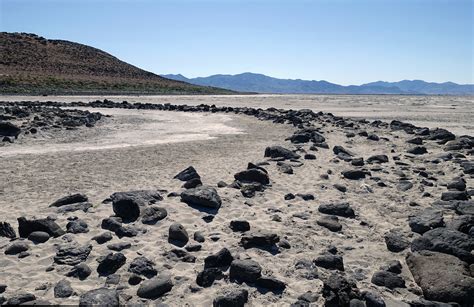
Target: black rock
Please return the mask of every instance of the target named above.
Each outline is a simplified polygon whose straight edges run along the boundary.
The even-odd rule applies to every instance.
[[[397,260],[392,260],[394,261],[390,261],[387,265],[381,267],[380,269],[386,271],[391,272],[396,274],[400,274],[402,271],[402,267],[401,263]]]
[[[441,253],[428,251],[422,251],[418,253],[409,253],[406,257],[406,262],[414,278],[415,282],[419,285],[423,292],[424,297],[429,300],[444,302],[455,302],[465,306],[472,306],[474,303],[474,279],[469,271],[468,265],[464,262],[453,256]]]
[[[314,195],[307,193],[297,193],[296,196],[301,198],[306,201],[314,200],[315,199]]]
[[[66,233],[61,229],[58,224],[57,224],[52,220],[47,218],[45,219],[28,220],[24,217],[18,218],[19,229],[19,233],[20,237],[27,238],[32,232],[36,231],[40,231],[47,232],[51,236],[58,237]]]
[[[301,156],[297,154],[288,149],[284,148],[280,146],[270,146],[265,149],[265,153],[264,156],[267,157],[276,158],[293,159],[297,159]]]
[[[261,277],[256,280],[255,284],[259,287],[264,288],[270,290],[274,292],[279,292],[284,291],[286,287],[285,283],[273,277]]]
[[[63,206],[77,203],[86,202],[88,201],[88,197],[84,194],[78,193],[76,194],[74,194],[63,197],[57,200],[50,205],[50,207],[59,207]]]
[[[254,282],[261,277],[261,273],[262,269],[260,265],[256,262],[252,260],[233,260],[231,264],[230,269],[229,276],[231,280],[236,280],[240,282]]]
[[[304,159],[309,160],[315,160],[316,158],[317,157],[313,154],[305,154],[304,157]]]
[[[466,181],[462,178],[459,177],[452,180],[452,181],[448,183],[447,188],[451,190],[465,191],[466,189]]]
[[[364,159],[362,158],[355,158],[351,160],[351,164],[354,166],[362,166],[366,163],[364,163]]]
[[[278,243],[280,239],[278,235],[274,233],[272,233],[265,231],[256,231],[252,232],[248,232],[243,235],[240,242],[245,249],[254,247],[261,248],[270,248],[274,246]]]
[[[353,180],[364,179],[367,174],[367,172],[366,171],[358,170],[346,170],[348,171],[343,171],[342,174],[345,178]]]
[[[215,188],[206,186],[201,186],[193,189],[189,189],[182,192],[180,196],[181,196],[181,200],[189,205],[193,205],[206,207],[213,208],[219,208],[222,202]]]
[[[182,171],[173,178],[176,179],[183,181],[188,181],[192,179],[199,178],[200,178],[200,176],[194,168],[195,167],[189,166],[189,167]]]
[[[129,277],[128,282],[131,286],[137,285],[143,281],[144,280],[141,276],[134,274],[133,274]]]
[[[131,247],[131,243],[127,242],[117,242],[119,243],[115,243],[107,245],[107,248],[114,251],[121,251],[125,249],[127,249]]]
[[[146,224],[151,225],[155,224],[159,221],[167,217],[167,211],[166,209],[154,206],[149,206],[142,210],[142,216],[141,220],[143,224]]]
[[[376,285],[386,287],[390,289],[399,288],[405,288],[405,282],[402,277],[401,277],[394,273],[386,271],[376,271],[372,277],[371,282]]]
[[[29,250],[29,247],[27,243],[25,242],[19,241],[15,241],[17,242],[14,242],[8,246],[6,248],[4,252],[7,255],[16,255],[26,251]]]
[[[65,213],[79,211],[87,212],[93,206],[91,203],[87,202],[83,202],[79,203],[73,203],[75,204],[64,205],[60,207],[58,207],[56,211],[59,213]]]
[[[92,249],[92,245],[90,244],[82,246],[72,243],[74,244],[67,244],[60,247],[54,257],[54,261],[58,264],[71,265],[75,265],[86,260],[88,257]]]
[[[86,292],[80,296],[79,306],[91,306],[89,307],[98,306],[119,306],[119,296],[116,290],[109,289],[105,288],[101,288],[92,290]]]
[[[448,192],[443,192],[441,196],[441,200],[445,201],[460,200],[469,200],[469,196],[466,191],[446,191]]]
[[[230,252],[227,248],[222,248],[220,251],[213,255],[211,255],[205,258],[204,263],[204,267],[207,268],[219,268],[226,267],[230,265],[234,259]]]
[[[402,251],[406,249],[410,244],[410,243],[399,230],[391,230],[385,234],[384,237],[387,248],[389,251],[397,253]]]
[[[363,293],[363,299],[364,297],[366,307],[385,307],[386,305],[384,301],[380,295],[374,292],[371,292],[367,291]]]
[[[67,277],[71,277],[78,278],[81,280],[83,280],[90,276],[90,275],[92,272],[92,271],[88,265],[84,263],[80,263],[76,265],[66,274]]]
[[[453,255],[469,263],[474,263],[474,256],[471,252],[474,248],[474,238],[464,233],[458,231],[445,228],[437,228],[432,230],[425,232],[422,237],[416,239],[412,242],[411,249],[413,251],[429,250]]]
[[[54,297],[57,298],[65,298],[69,297],[73,294],[74,290],[73,290],[69,281],[64,279],[63,279],[56,284],[54,288]]]
[[[155,263],[145,257],[141,256],[136,258],[130,263],[130,265],[128,271],[135,274],[142,275],[148,278],[151,278],[157,275],[157,271],[154,267]]]
[[[474,215],[462,215],[456,217],[451,221],[447,224],[447,228],[459,231],[468,234],[471,229],[474,228]]]
[[[233,289],[225,292],[216,297],[213,302],[213,307],[242,307],[247,303],[248,299],[248,291],[244,289]]]
[[[344,271],[343,257],[339,255],[336,255],[328,253],[328,254],[321,255],[314,259],[313,262],[316,266],[328,269]]]
[[[111,240],[112,240],[113,237],[111,233],[109,232],[105,232],[101,234],[93,237],[91,239],[95,241],[99,244],[103,244]]]
[[[110,217],[102,220],[101,227],[104,229],[109,230],[115,232],[121,228],[122,226],[122,219],[119,217]]]
[[[173,288],[173,284],[169,276],[159,276],[142,282],[137,292],[137,295],[142,298],[151,299],[156,299],[162,296],[168,292]]]
[[[0,237],[4,237],[9,238],[11,239],[16,238],[16,233],[12,226],[7,222],[0,222]]]
[[[191,252],[196,252],[201,250],[202,246],[201,244],[191,244],[193,243],[186,245],[185,247],[186,251]]]
[[[0,136],[11,136],[17,138],[20,133],[21,133],[21,129],[13,124],[9,122],[0,122]]]
[[[188,242],[189,238],[188,234],[184,226],[178,223],[173,223],[169,228],[169,241],[176,241],[184,243],[183,245]]]
[[[348,150],[341,146],[334,146],[333,149],[334,154],[338,155],[343,154],[343,155],[351,157],[355,155],[354,153]]]
[[[241,182],[246,182],[248,183],[257,182],[264,185],[269,184],[269,178],[268,174],[260,169],[252,168],[253,169],[248,169],[235,174],[234,177],[237,180]]]
[[[347,187],[343,185],[339,184],[335,184],[333,185],[334,187],[335,188],[341,192],[345,193],[347,191]]]
[[[353,282],[346,279],[342,274],[338,272],[339,273],[333,273],[323,280],[323,289],[322,294],[326,301],[324,306],[348,306],[351,299],[360,298],[358,290],[356,286]]]
[[[202,185],[202,182],[200,178],[194,178],[189,180],[184,183],[183,188],[188,189],[197,187]]]
[[[36,300],[36,296],[34,294],[28,293],[18,293],[7,300],[6,305],[10,306],[14,306],[24,304],[24,303]]]
[[[227,183],[223,181],[219,181],[217,184],[217,187],[222,188],[227,187],[228,185]]]
[[[50,239],[50,235],[48,233],[40,231],[33,231],[28,237],[28,239],[36,244],[44,243],[48,241]]]
[[[244,232],[250,230],[250,225],[248,221],[244,220],[234,220],[230,222],[230,228],[235,232]]]
[[[284,198],[286,200],[291,200],[295,198],[297,196],[293,195],[295,194],[289,193],[285,195]]]
[[[78,219],[77,219],[70,221],[66,226],[67,232],[76,234],[79,233],[85,233],[89,232],[88,226],[86,222],[82,220]]]
[[[401,180],[397,186],[397,189],[404,192],[410,190],[412,187],[413,189],[413,183],[407,180]]]
[[[106,276],[112,274],[113,274],[121,267],[125,264],[126,260],[126,258],[122,253],[118,252],[119,253],[110,253],[101,259],[99,260],[99,264],[97,268],[97,272],[102,276]]]
[[[408,221],[410,227],[412,231],[417,233],[422,234],[432,229],[444,226],[444,221],[442,212],[428,208],[414,216],[409,216]]]
[[[196,231],[193,235],[194,240],[197,242],[201,243],[205,242],[205,239],[202,233],[198,231]]]
[[[318,208],[319,212],[331,215],[335,215],[343,217],[354,218],[355,216],[354,210],[351,207],[349,203],[343,202],[345,203],[339,203],[321,204]]]
[[[216,268],[205,268],[204,270],[198,273],[196,280],[196,282],[199,286],[204,287],[208,287],[212,286],[212,285],[217,278],[221,278],[222,276],[222,272],[220,269]]]
[[[323,216],[319,218],[318,217],[317,224],[326,228],[334,232],[340,231],[342,229],[342,225],[339,222],[339,220],[337,216],[329,215],[325,216]]]
[[[417,146],[412,148],[411,148],[407,150],[408,153],[416,155],[420,155],[425,154],[427,153],[427,149],[425,147],[421,146]]]
[[[367,160],[368,163],[387,163],[389,160],[387,155],[376,155],[369,157]]]

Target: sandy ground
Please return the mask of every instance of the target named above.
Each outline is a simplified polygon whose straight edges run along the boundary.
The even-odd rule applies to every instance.
[[[302,109],[307,108],[316,111],[331,112],[336,115],[355,118],[376,119],[390,121],[394,119],[410,122],[418,126],[435,127],[445,128],[457,134],[463,134],[474,135],[474,96],[420,96],[398,95],[248,95],[220,96],[215,96],[86,96],[4,96],[1,100],[15,101],[19,100],[46,101],[87,101],[109,99],[117,101],[160,103],[176,103],[194,105],[204,103],[222,106],[241,106],[266,108],[271,107],[290,109]]]
[[[122,293],[134,296],[128,303],[142,302],[136,296],[137,286],[128,285],[127,264],[140,254],[154,261],[159,272],[172,274],[175,285],[170,293],[156,301],[175,306],[209,306],[221,290],[240,286],[249,290],[249,303],[254,306],[268,304],[289,305],[307,291],[321,292],[322,280],[306,278],[309,272],[294,267],[301,258],[311,260],[334,244],[344,256],[344,264],[347,275],[358,280],[358,287],[382,294],[388,306],[405,306],[399,301],[414,299],[419,291],[403,260],[407,251],[397,254],[389,252],[385,246],[383,236],[389,229],[400,228],[415,237],[408,227],[407,217],[427,207],[445,190],[444,183],[460,173],[459,166],[447,161],[439,164],[422,164],[425,160],[444,152],[437,146],[426,145],[430,155],[410,159],[401,153],[408,148],[406,133],[374,130],[381,137],[387,137],[390,141],[374,142],[361,137],[348,138],[344,135],[351,130],[328,126],[323,128],[330,147],[342,145],[364,158],[374,154],[387,154],[391,160],[380,169],[374,168],[373,175],[379,176],[389,187],[381,188],[373,180],[351,181],[341,178],[340,172],[348,168],[345,162],[335,162],[333,151],[321,149],[315,153],[317,160],[304,160],[304,166],[294,168],[296,174],[290,175],[279,172],[274,161],[268,167],[272,186],[252,199],[243,198],[239,191],[231,188],[217,189],[224,203],[212,224],[201,220],[205,213],[188,207],[177,198],[165,198],[158,205],[168,209],[168,217],[154,226],[145,226],[137,222],[137,226],[148,229],[146,233],[134,238],[113,239],[110,243],[124,241],[132,243],[132,248],[123,251],[128,263],[120,269]],[[202,114],[150,111],[93,109],[114,116],[101,121],[94,129],[84,128],[58,136],[25,141],[0,149],[0,196],[1,220],[16,225],[16,218],[24,215],[37,217],[56,216],[58,224],[65,228],[67,216],[78,216],[89,224],[90,233],[73,235],[73,239],[85,245],[92,236],[102,233],[99,222],[113,213],[111,206],[100,202],[114,192],[141,189],[162,189],[169,192],[181,190],[182,183],[171,178],[189,165],[194,165],[205,183],[214,186],[221,180],[231,183],[235,173],[246,168],[247,163],[263,161],[264,148],[270,145],[294,147],[283,140],[292,134],[295,128],[261,121],[242,115]],[[262,106],[322,109],[340,115],[362,116],[389,119],[398,114],[420,119],[408,111],[399,113],[400,103],[410,103],[410,108],[425,112],[422,123],[454,125],[458,132],[471,132],[474,126],[466,117],[474,112],[471,107],[461,110],[471,103],[468,98],[444,97],[384,97],[362,96],[353,107],[347,107],[347,96],[244,96],[229,97],[142,97],[125,99],[129,101]],[[78,294],[103,286],[106,280],[95,272],[98,257],[108,254],[106,246],[96,244],[86,262],[94,271],[86,281],[68,278],[77,294],[67,299],[55,299],[52,288],[68,272],[68,267],[55,265],[53,272],[44,271],[53,264],[56,244],[64,243],[61,237],[40,245],[30,244],[31,256],[21,259],[0,254],[0,281],[8,284],[6,297],[21,291],[33,293],[39,298],[58,303],[78,304]],[[283,294],[261,293],[254,288],[218,279],[212,287],[196,289],[195,277],[202,270],[205,257],[218,251],[225,246],[239,259],[252,258],[263,267],[265,275],[275,277],[285,282],[287,287]],[[252,228],[275,232],[291,244],[291,248],[275,255],[258,249],[245,250],[238,245],[241,235],[230,230],[229,222],[234,219],[247,219]],[[167,240],[168,228],[173,221],[183,224],[190,236],[196,231],[202,231],[207,236],[201,251],[193,253],[197,258],[196,263],[173,262],[162,255],[174,247]],[[317,210],[319,204],[335,201],[349,201],[356,212],[357,219],[339,218],[344,229],[336,234],[316,224],[316,220],[323,215]],[[400,260],[403,265],[402,275],[408,288],[391,290],[373,285],[370,281],[371,275],[390,260]],[[47,206],[60,197],[77,192],[85,193],[94,205],[93,211],[59,214]],[[392,156],[397,156],[410,165],[404,171],[414,184],[412,189],[402,192],[395,188],[400,180]],[[441,177],[433,188],[420,185],[420,177],[410,171],[418,166],[427,166],[427,171]],[[284,194],[291,193],[312,193],[316,199],[312,201],[295,200],[285,201]],[[335,183],[344,184],[349,190],[344,194],[333,187]],[[4,238],[0,238],[0,250],[10,243]],[[434,197],[421,198],[422,191],[430,192]],[[369,106],[363,99],[378,100]],[[420,205],[415,207],[407,205],[414,200]],[[324,269],[319,269],[319,275],[327,274]],[[219,236],[215,243],[209,236]],[[34,290],[45,284],[45,290]],[[84,98],[67,98],[74,100],[88,100]],[[321,295],[316,305],[324,301]],[[455,123],[451,120],[462,114]],[[274,220],[276,214],[282,221]],[[307,144],[302,149],[309,151]],[[330,172],[328,179],[322,178]]]

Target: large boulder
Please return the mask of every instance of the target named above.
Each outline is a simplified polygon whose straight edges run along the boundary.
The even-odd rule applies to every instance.
[[[469,263],[474,263],[474,256],[471,252],[474,248],[474,238],[473,238],[466,234],[455,230],[444,228],[437,228],[432,230],[425,232],[422,237],[415,239],[412,243],[411,247],[412,251],[418,251],[427,250],[439,252],[453,255]]]
[[[270,146],[265,149],[265,152],[264,156],[267,157],[275,158],[292,159],[297,159],[301,156],[297,154],[290,150],[280,146]]]
[[[29,220],[24,217],[18,218],[19,229],[19,233],[20,237],[27,238],[32,232],[37,231],[41,231],[46,232],[50,235],[54,237],[58,237],[66,233],[61,228],[54,220],[46,218],[44,219],[39,219]]]
[[[89,307],[98,306],[119,306],[119,296],[117,291],[112,289],[102,288],[91,290],[84,293],[80,296],[79,306],[91,306]]]
[[[189,205],[201,206],[205,207],[214,208],[218,209],[221,205],[222,201],[215,188],[207,186],[200,186],[195,188],[186,190],[181,193],[181,200]]]
[[[471,275],[469,269],[468,264],[451,255],[429,251],[421,251],[417,253],[409,253],[406,257],[406,263],[414,278],[416,283],[420,286],[426,299],[441,302],[455,302],[465,306],[472,306],[474,303],[474,279]]]

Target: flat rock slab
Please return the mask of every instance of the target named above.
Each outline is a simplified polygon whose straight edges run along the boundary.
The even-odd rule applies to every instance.
[[[409,253],[406,258],[406,262],[416,282],[421,288],[425,299],[442,302],[456,302],[464,306],[472,306],[474,303],[474,278],[470,276],[468,265],[464,262],[452,255],[429,251],[422,251],[414,253]]]
[[[71,266],[79,264],[87,259],[92,249],[92,245],[90,244],[82,246],[75,244],[68,244],[70,245],[61,246],[54,257],[54,262],[58,264],[71,265]]]

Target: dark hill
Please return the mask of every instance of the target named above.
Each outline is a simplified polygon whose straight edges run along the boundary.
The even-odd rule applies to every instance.
[[[221,94],[232,93],[231,91],[213,87],[194,85],[179,81],[167,79],[124,62],[101,50],[81,44],[62,40],[50,40],[33,34],[0,32],[0,94],[7,94]]]

